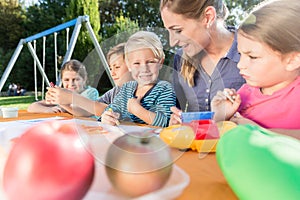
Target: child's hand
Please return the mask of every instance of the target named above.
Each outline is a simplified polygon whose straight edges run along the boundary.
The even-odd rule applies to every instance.
[[[136,97],[129,99],[127,103],[127,107],[128,111],[129,112],[135,115],[137,108],[138,108],[142,105],[140,103],[141,97]]]
[[[255,122],[247,118],[245,118],[237,112],[238,113],[233,114],[235,115],[229,120],[239,125],[244,124],[248,124],[257,125]]]
[[[53,113],[62,113],[63,112],[62,108],[59,107],[59,106],[55,106],[50,108]]]
[[[72,102],[73,92],[69,90],[63,88],[55,87],[47,87],[48,91],[46,93],[46,103],[50,104],[54,104],[67,105],[72,104]]]
[[[120,114],[116,112],[113,112],[112,110],[108,110],[104,112],[103,112],[101,116],[101,122],[107,124],[114,125],[112,126],[118,125],[120,124],[119,120],[118,120],[120,116]]]
[[[172,112],[171,117],[169,122],[169,126],[173,125],[180,124],[182,123],[181,116],[182,111],[179,109],[173,106],[173,107],[170,108],[170,109]]]
[[[229,120],[236,112],[241,102],[240,96],[238,95],[234,89],[224,89],[224,91],[220,91],[216,94],[212,100],[211,105],[211,110],[216,113],[214,115],[214,119],[217,123],[217,121]]]

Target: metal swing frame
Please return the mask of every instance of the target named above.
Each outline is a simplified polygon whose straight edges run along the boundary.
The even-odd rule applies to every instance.
[[[31,43],[33,41],[40,38],[62,30],[67,29],[72,26],[75,26],[69,43],[67,43],[67,49],[66,53],[64,57],[63,64],[69,60],[70,60],[75,47],[76,43],[82,24],[84,24],[94,45],[94,46],[107,73],[111,83],[114,87],[114,82],[111,76],[110,77],[110,72],[108,64],[101,48],[94,33],[89,20],[89,16],[85,15],[72,20],[44,31],[36,34],[32,36],[20,40],[17,47],[14,52],[1,78],[0,83],[0,93],[17,59],[25,43],[26,44],[39,70],[47,85],[50,86],[50,83],[45,72],[41,63],[36,53],[34,48]],[[57,81],[59,81],[56,74]],[[57,68],[56,71],[57,74]]]

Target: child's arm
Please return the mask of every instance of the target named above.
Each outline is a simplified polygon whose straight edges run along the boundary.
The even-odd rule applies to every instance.
[[[170,120],[171,112],[170,108],[173,106],[176,106],[176,98],[175,93],[171,84],[163,82],[160,82],[157,86],[156,90],[157,96],[153,98],[155,102],[154,103],[149,110],[146,109],[141,106],[140,103],[139,99],[130,99],[128,102],[127,107],[129,112],[130,112],[141,119],[148,124],[155,126],[160,126],[164,127],[168,126],[169,120]]]
[[[214,113],[214,119],[216,122],[221,121],[228,120],[235,114],[238,109],[241,102],[241,99],[239,95],[237,94],[236,94],[235,90],[225,89],[223,90],[225,91],[218,91],[216,95],[213,98],[211,102],[211,109]]]
[[[35,102],[29,105],[27,109],[28,112],[37,113],[57,113],[64,112],[63,109],[56,105],[52,104],[47,104],[45,100],[43,100],[41,101]]]
[[[273,128],[268,130],[285,135],[293,137],[300,140],[300,130],[294,129],[283,129]],[[244,124],[250,124],[259,126],[258,124],[251,120],[243,117],[239,114],[237,113],[235,116],[230,119],[230,121],[234,122],[239,125]]]
[[[249,119],[244,117],[237,112],[238,113],[233,114],[235,115],[229,120],[239,125],[246,124],[259,125],[253,121]]]
[[[132,98],[128,100],[127,106],[128,112],[132,113],[134,115],[142,120],[146,123],[151,125],[152,124],[154,119],[156,115],[156,113],[150,111],[144,108],[140,103],[140,97],[136,98]]]
[[[48,88],[48,92],[46,94],[46,100],[49,102],[53,103],[58,104],[67,111],[72,114],[76,116],[79,116],[88,117],[93,115],[100,116],[107,106],[107,104],[99,102],[97,102],[79,94],[63,88],[55,87],[56,88],[50,87],[52,88]]]
[[[293,137],[300,140],[300,130],[293,129],[295,130],[289,129],[270,129],[271,131],[279,133],[285,135]]]

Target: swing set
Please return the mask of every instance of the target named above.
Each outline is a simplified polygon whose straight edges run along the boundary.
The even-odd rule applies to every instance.
[[[106,60],[102,50],[99,44],[91,26],[89,20],[89,16],[85,15],[72,20],[49,29],[26,38],[19,41],[18,45],[11,58],[1,78],[0,83],[0,93],[18,57],[25,43],[26,44],[34,60],[35,95],[35,99],[38,100],[37,89],[37,72],[36,68],[37,66],[42,76],[42,96],[44,93],[44,84],[50,86],[50,83],[45,72],[45,58],[46,40],[46,36],[53,34],[54,36],[55,75],[56,80],[56,84],[59,84],[59,72],[57,64],[58,63],[57,56],[57,32],[61,31],[66,29],[66,48],[67,50],[62,64],[70,60],[75,47],[76,42],[81,28],[82,24],[84,24],[87,30],[95,48],[98,55],[104,67],[112,85],[114,86],[114,83],[109,71],[109,67]],[[36,40],[42,38],[43,38],[43,54],[42,65],[36,53]],[[69,42],[69,28],[75,26],[70,40]],[[32,47],[32,41],[35,44]]]

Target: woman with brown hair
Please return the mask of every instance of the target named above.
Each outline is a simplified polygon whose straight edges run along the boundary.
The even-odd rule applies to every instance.
[[[222,0],[161,0],[160,8],[161,16],[165,26],[169,33],[169,41],[171,46],[179,46],[180,48],[177,52],[174,58],[174,71],[173,82],[178,100],[180,109],[173,107],[170,125],[181,123],[181,111],[211,111],[210,105],[212,98],[216,95],[217,91],[227,88],[239,89],[245,81],[240,75],[237,66],[240,56],[237,50],[236,33],[235,29],[231,27],[227,27],[224,22],[227,16],[227,9]]]

